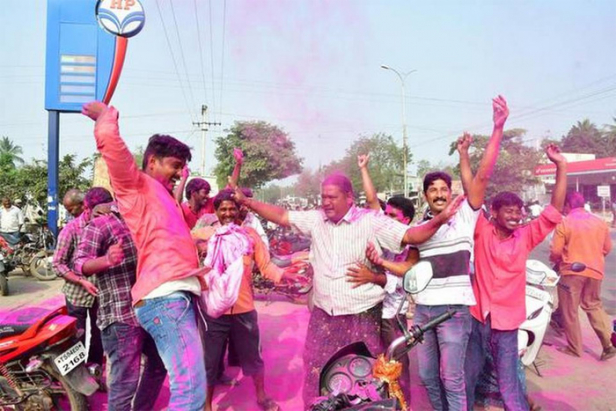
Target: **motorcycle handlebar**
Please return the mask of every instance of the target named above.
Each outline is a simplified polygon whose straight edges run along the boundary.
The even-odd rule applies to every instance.
[[[453,317],[456,312],[455,310],[449,310],[444,313],[433,319],[427,323],[422,325],[418,325],[414,330],[411,330],[415,338],[421,337],[424,333],[434,328],[445,321]]]

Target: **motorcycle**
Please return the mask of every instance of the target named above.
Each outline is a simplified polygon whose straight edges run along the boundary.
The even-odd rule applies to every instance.
[[[100,387],[85,366],[86,350],[84,346],[79,340],[79,332],[76,325],[76,319],[67,315],[66,306],[47,313],[31,324],[3,324],[0,328],[0,409],[39,410],[88,410],[87,396],[91,395]]]
[[[333,355],[322,369],[320,374],[319,389],[322,397],[317,398],[310,411],[359,410],[406,410],[407,406],[399,386],[398,379],[402,371],[402,366],[397,360],[408,353],[412,348],[423,341],[423,335],[443,322],[453,317],[456,311],[449,311],[423,325],[414,325],[409,329],[398,319],[398,325],[403,334],[391,343],[384,354],[374,357],[363,342],[358,342],[345,346]],[[425,289],[432,277],[432,265],[426,261],[421,261],[405,274],[403,283],[405,291],[410,294],[415,294]],[[397,308],[399,314],[404,302]]]
[[[302,251],[291,255],[279,256],[272,253],[271,261],[286,272],[294,273],[294,281],[282,281],[276,284],[272,281],[265,278],[257,270],[253,274],[253,288],[256,294],[266,295],[266,306],[273,302],[271,297],[275,293],[283,296],[296,303],[305,303],[312,288],[313,269],[308,260],[308,251]]]
[[[311,240],[301,235],[296,233],[289,227],[278,226],[278,227],[269,233],[268,235],[271,253],[279,256],[288,255],[307,250],[310,248]]]
[[[25,275],[31,275],[42,281],[47,281],[55,279],[56,275],[52,267],[53,250],[55,247],[55,239],[45,224],[37,224],[31,226],[29,232],[23,233],[18,243],[12,246],[4,238],[0,237],[0,278],[7,279],[10,272],[18,268],[22,270]],[[4,294],[5,288],[0,289],[4,295],[8,295],[8,283]],[[0,279],[0,287],[3,280]]]

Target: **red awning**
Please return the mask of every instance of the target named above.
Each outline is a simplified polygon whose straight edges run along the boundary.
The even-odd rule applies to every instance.
[[[567,166],[567,175],[586,174],[597,173],[616,172],[616,157],[608,157],[599,159],[575,162],[569,162]],[[556,167],[553,163],[536,166],[534,174],[538,176],[555,175]]]

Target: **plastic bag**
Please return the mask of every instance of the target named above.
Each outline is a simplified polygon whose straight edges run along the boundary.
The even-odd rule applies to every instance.
[[[208,253],[204,261],[204,266],[211,269],[205,277],[207,288],[201,295],[201,304],[208,316],[218,318],[234,306],[237,300],[244,271],[244,256],[253,254],[253,246],[250,238],[241,227],[234,224],[219,227],[208,242]]]

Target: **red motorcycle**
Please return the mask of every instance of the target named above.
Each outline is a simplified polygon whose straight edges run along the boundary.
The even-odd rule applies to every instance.
[[[86,367],[85,362],[87,354],[85,347],[78,339],[80,331],[76,326],[76,319],[67,315],[66,307],[62,307],[45,314],[33,323],[9,324],[0,324],[0,409],[39,410],[88,410],[88,403],[86,397],[96,392],[99,386]]]
[[[256,294],[264,295],[267,301],[265,305],[269,305],[272,301],[272,293],[284,296],[295,303],[304,304],[308,302],[309,294],[312,289],[313,270],[308,260],[309,251],[303,251],[288,255],[283,256],[272,254],[271,261],[286,272],[294,274],[294,280],[290,281],[282,281],[277,284],[265,278],[256,269],[253,275],[253,288]]]

